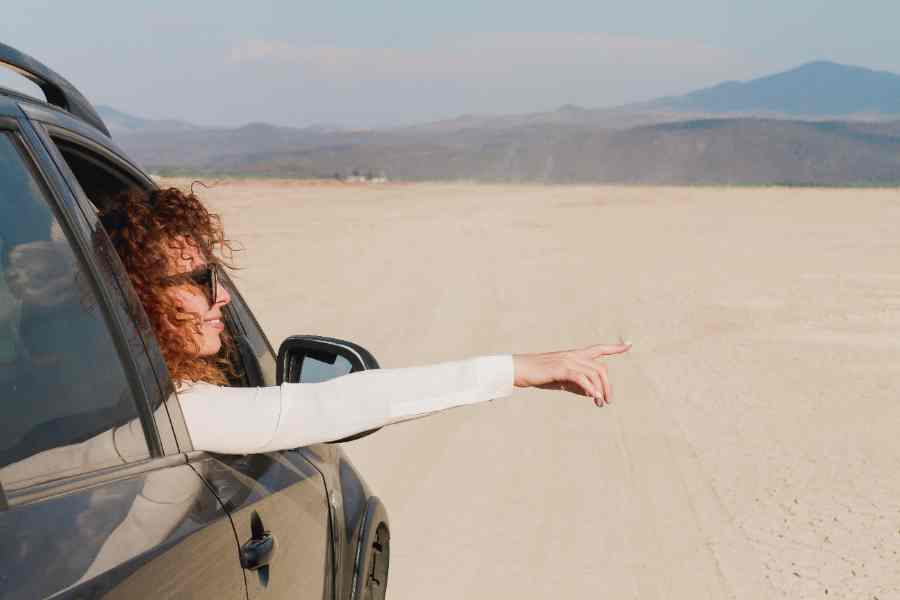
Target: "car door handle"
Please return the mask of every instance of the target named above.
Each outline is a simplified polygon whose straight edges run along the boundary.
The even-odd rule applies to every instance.
[[[241,546],[241,566],[245,569],[253,571],[257,570],[269,564],[274,555],[276,548],[275,537],[268,532],[263,532],[260,537],[254,537]]]

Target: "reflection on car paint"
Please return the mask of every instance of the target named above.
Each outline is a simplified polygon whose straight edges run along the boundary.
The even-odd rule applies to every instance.
[[[230,568],[215,557],[233,555],[233,535],[219,535],[232,527],[216,499],[189,465],[181,465],[19,506],[0,513],[0,529],[4,542],[0,547],[0,592],[4,597],[25,598],[41,597],[64,589],[81,597],[113,592],[123,597],[134,596],[173,597],[194,593],[224,598],[243,597],[243,580],[239,567]],[[194,556],[191,551],[212,540],[221,545],[218,553],[208,548]],[[165,580],[152,577],[155,562],[169,574]],[[200,578],[205,569],[215,577]]]

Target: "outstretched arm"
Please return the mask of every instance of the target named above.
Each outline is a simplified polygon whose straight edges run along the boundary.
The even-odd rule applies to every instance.
[[[419,367],[362,371],[320,383],[294,384],[260,388],[229,388],[200,383],[189,385],[180,392],[182,409],[195,449],[234,454],[246,454],[279,450],[339,439],[374,428],[416,418],[451,408],[485,401],[509,395],[515,387],[554,387],[593,397],[598,404],[607,402],[610,396],[605,367],[598,360],[603,356],[627,351],[628,345],[592,347],[578,350],[545,354],[489,356]]]

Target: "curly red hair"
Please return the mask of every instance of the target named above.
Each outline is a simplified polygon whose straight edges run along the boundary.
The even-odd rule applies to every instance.
[[[233,373],[229,358],[231,345],[223,335],[223,349],[216,356],[204,357],[199,355],[200,349],[197,340],[200,324],[199,315],[186,315],[168,294],[164,278],[169,275],[170,261],[166,248],[178,248],[181,239],[197,248],[208,262],[229,266],[221,257],[232,257],[232,244],[224,235],[220,216],[208,211],[196,196],[174,188],[146,191],[136,189],[115,198],[101,214],[101,220],[124,266],[154,330],[170,373],[175,381],[204,381],[216,384],[227,384],[226,373]]]

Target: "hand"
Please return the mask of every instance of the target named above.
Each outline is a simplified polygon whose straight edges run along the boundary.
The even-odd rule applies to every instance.
[[[610,345],[595,345],[580,349],[547,353],[514,355],[514,385],[518,387],[536,387],[546,389],[558,389],[593,398],[596,406],[600,407],[611,402],[611,392],[606,365],[599,360],[603,357],[627,352],[631,347],[630,342]]]

